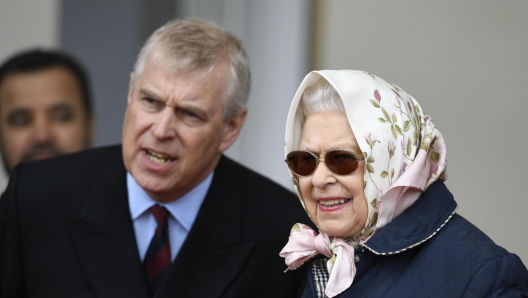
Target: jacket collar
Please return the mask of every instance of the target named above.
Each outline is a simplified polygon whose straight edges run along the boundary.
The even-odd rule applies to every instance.
[[[415,203],[394,219],[386,226],[375,234],[365,243],[362,246],[379,255],[389,255],[401,252],[421,244],[428,240],[432,237],[449,221],[456,210],[457,205],[452,195],[446,187],[442,180],[438,180],[427,189]]]
[[[241,179],[235,164],[223,155],[215,170],[213,181],[195,221],[164,282],[155,297],[172,297],[176,294],[182,297],[219,297],[240,272],[254,248],[254,243],[241,241],[242,226],[243,202]],[[121,150],[116,147],[98,170],[100,174],[84,207],[79,214],[66,215],[66,222],[71,238],[84,269],[95,291],[99,296],[144,298],[148,297],[144,274],[138,251],[128,205],[126,183],[126,171],[123,164]]]
[[[69,233],[83,268],[97,296],[142,298],[149,297],[145,282],[145,278],[136,244],[132,222],[128,206],[126,184],[126,171],[122,161],[121,145],[108,149],[105,156],[100,157],[98,166],[90,170],[97,171],[98,176],[94,182],[83,209],[77,214],[66,214],[66,222]]]
[[[241,270],[254,249],[254,243],[243,241],[241,237],[243,225],[243,213],[244,199],[242,192],[240,173],[236,168],[235,163],[223,156],[216,168],[211,185],[194,223],[165,280],[155,298],[172,297],[177,293],[179,297],[219,297],[234,280]]]

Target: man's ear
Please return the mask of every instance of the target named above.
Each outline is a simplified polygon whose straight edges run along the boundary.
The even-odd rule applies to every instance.
[[[219,148],[219,152],[223,152],[229,148],[236,140],[241,130],[246,118],[247,114],[247,110],[246,108],[240,112],[230,120],[226,124],[224,128],[223,134],[223,138]]]

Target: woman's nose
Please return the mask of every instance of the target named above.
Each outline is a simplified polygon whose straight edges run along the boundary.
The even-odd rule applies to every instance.
[[[312,176],[312,184],[316,187],[320,188],[324,188],[330,184],[332,184],[336,182],[336,180],[331,171],[329,170],[324,161],[324,158],[320,158],[317,167]]]

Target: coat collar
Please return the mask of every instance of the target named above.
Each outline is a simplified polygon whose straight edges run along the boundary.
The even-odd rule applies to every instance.
[[[145,279],[136,244],[132,221],[129,212],[126,185],[126,172],[122,159],[121,147],[113,147],[107,159],[99,161],[102,166],[95,169],[99,176],[95,182],[84,207],[79,214],[66,215],[66,221],[69,232],[83,268],[98,296],[113,297],[125,297],[144,298],[148,297],[148,292],[144,281]]]
[[[446,187],[442,180],[438,180],[427,189],[416,202],[368,240],[362,246],[379,255],[389,255],[401,252],[421,244],[428,240],[432,237],[449,221],[456,210],[457,205],[452,195]]]
[[[242,188],[234,162],[223,156],[216,168],[212,183],[208,193],[187,238],[174,262],[170,272],[156,297],[173,297],[175,293],[182,297],[218,297],[236,277],[254,248],[254,243],[242,241],[241,236],[243,204]]]
[[[100,174],[84,207],[79,214],[66,215],[67,228],[83,267],[98,296],[144,298],[148,297],[144,274],[138,251],[128,205],[126,185],[126,172],[122,160],[121,147],[115,149],[108,159],[102,162],[103,166],[97,170]],[[241,241],[243,199],[239,176],[234,162],[223,156],[215,170],[215,174],[209,191],[190,231],[164,282],[155,297],[172,297],[176,294],[182,297],[218,297],[233,281],[244,265],[254,248],[254,243]]]

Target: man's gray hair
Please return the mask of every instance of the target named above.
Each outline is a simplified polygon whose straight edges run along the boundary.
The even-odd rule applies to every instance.
[[[303,123],[305,118],[312,114],[320,112],[341,112],[345,113],[345,109],[340,96],[332,85],[325,79],[321,77],[316,83],[306,88],[301,97],[301,101],[303,112]]]
[[[148,60],[158,63],[168,70],[183,73],[191,73],[195,71],[205,70],[212,71],[215,67],[224,63],[228,63],[226,71],[227,80],[227,85],[223,94],[224,106],[223,120],[227,122],[244,109],[247,105],[251,82],[249,62],[247,54],[240,41],[221,26],[198,19],[191,19],[187,20],[172,20],[154,32],[149,38],[139,53],[134,69],[134,87],[140,77]]]

